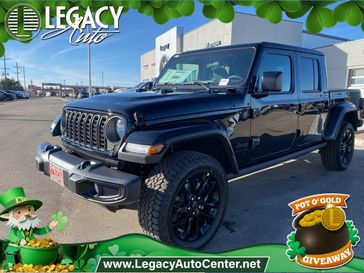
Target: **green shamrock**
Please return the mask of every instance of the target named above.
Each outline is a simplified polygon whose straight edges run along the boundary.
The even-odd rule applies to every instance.
[[[361,24],[363,20],[363,13],[361,9],[361,6],[364,10],[364,4],[359,2],[360,1],[349,1],[343,3],[339,5],[335,8],[333,13],[336,20],[339,21],[344,21],[348,23],[349,25],[354,26]]]
[[[119,245],[115,244],[108,247],[108,249],[109,253],[104,253],[103,256],[125,256],[126,254],[126,252],[122,251],[120,251],[120,249]]]
[[[95,272],[99,259],[100,261],[101,255],[96,255],[96,257],[94,258],[89,258],[87,261],[86,265],[84,267],[83,265],[82,271],[87,272]]]
[[[300,242],[299,241],[295,241],[295,233],[293,232],[287,236],[288,241],[287,242],[288,249],[286,252],[286,253],[292,261],[293,260],[294,260],[297,255],[303,257],[305,256],[306,248],[300,246]]]
[[[73,259],[67,256],[64,256],[60,263],[63,265],[68,265],[66,266],[73,264]]]
[[[68,221],[68,217],[64,215],[63,214],[60,210],[52,215],[52,219],[58,222],[57,225],[57,229],[59,232],[63,232],[65,229],[66,224],[67,226]]]
[[[355,246],[359,243],[360,239],[360,237],[358,235],[358,229],[356,229],[355,225],[354,225],[352,220],[347,220],[346,223],[349,235],[349,239],[350,239],[352,245]]]
[[[274,1],[267,1],[269,2],[264,2],[257,7],[256,12],[257,16],[268,19],[271,23],[276,24],[282,21],[282,11],[280,6],[278,2]]]
[[[286,12],[290,12],[292,13],[297,11],[301,9],[302,5],[300,1],[298,0],[277,0],[273,1],[262,1],[257,5],[256,12],[257,16],[268,19],[271,23],[277,24],[277,23],[281,22],[282,18],[282,10]]]
[[[336,21],[333,15],[333,12],[329,9],[321,6],[317,6],[312,9],[307,18],[306,23],[306,27],[309,32],[313,33],[317,33],[321,31],[324,27],[331,27],[335,25]]]

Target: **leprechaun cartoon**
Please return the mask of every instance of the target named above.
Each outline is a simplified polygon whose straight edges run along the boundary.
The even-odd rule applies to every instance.
[[[25,245],[31,240],[35,238],[35,235],[44,235],[52,231],[57,225],[57,221],[53,221],[47,226],[39,228],[40,218],[34,213],[42,206],[42,202],[38,200],[28,200],[24,193],[24,189],[20,187],[12,188],[0,195],[0,204],[5,208],[0,214],[0,221],[7,221],[7,225],[10,226],[9,237],[9,244],[5,251],[6,259],[6,263],[16,264],[16,259],[21,246]]]

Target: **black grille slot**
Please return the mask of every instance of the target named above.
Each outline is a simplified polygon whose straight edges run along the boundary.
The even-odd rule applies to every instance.
[[[79,112],[81,111],[66,110],[64,117],[64,127],[63,136],[69,143],[83,147],[90,148],[94,150],[101,151],[105,152],[113,150],[114,146],[109,144],[107,140],[105,135],[105,131],[106,125],[109,119],[107,115]]]

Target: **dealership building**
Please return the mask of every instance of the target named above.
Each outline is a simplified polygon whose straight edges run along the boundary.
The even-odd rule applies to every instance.
[[[336,44],[319,48],[317,49],[324,53],[326,57],[329,78],[328,79],[328,87],[331,89],[341,89],[345,88],[354,89],[362,89],[362,97],[364,97],[364,39],[359,40],[349,41]]]
[[[185,33],[182,27],[177,26],[155,38],[155,48],[146,53],[141,56],[141,81],[145,81],[152,80],[158,76],[161,70],[167,62],[174,54],[192,50],[222,46],[247,43],[264,42],[272,42],[304,47],[319,50],[325,53],[327,61],[329,84],[329,89],[349,88],[364,89],[364,40],[356,40],[352,41],[344,38],[323,34],[311,34],[303,30],[303,24],[300,22],[285,20],[278,24],[273,24],[254,15],[237,12],[235,18],[231,23],[225,24],[217,20],[213,20],[189,32]]]

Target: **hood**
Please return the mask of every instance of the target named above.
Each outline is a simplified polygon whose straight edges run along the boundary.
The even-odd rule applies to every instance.
[[[144,122],[153,122],[165,119],[177,119],[196,118],[200,115],[217,115],[232,112],[237,109],[242,107],[244,103],[244,96],[240,93],[233,94],[229,93],[189,92],[164,94],[153,92],[136,92],[126,91],[121,93],[113,93],[104,95],[94,96],[87,99],[75,100],[66,105],[66,108],[72,108],[120,114],[124,115],[129,121],[133,121],[133,116],[135,112],[141,112]]]

